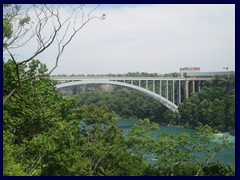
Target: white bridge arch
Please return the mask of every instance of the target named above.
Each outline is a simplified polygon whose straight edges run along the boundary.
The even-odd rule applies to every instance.
[[[57,89],[60,89],[66,87],[74,86],[78,85],[91,84],[108,84],[120,86],[131,88],[139,91],[144,93],[158,101],[169,109],[173,111],[174,112],[178,112],[178,106],[176,105],[172,102],[162,96],[151,91],[138,86],[122,82],[115,81],[103,80],[85,80],[81,81],[77,81],[60,84],[58,84],[56,85]]]

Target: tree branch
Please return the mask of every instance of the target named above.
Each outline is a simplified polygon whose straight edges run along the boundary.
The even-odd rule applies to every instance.
[[[86,21],[84,21],[84,14],[85,14],[83,9],[84,5],[81,5],[75,8],[73,8],[71,13],[64,21],[60,17],[60,13],[58,8],[54,8],[54,5],[32,5],[25,11],[21,11],[20,8],[16,10],[11,5],[13,15],[10,19],[14,28],[13,29],[14,31],[12,37],[8,38],[4,38],[4,43],[3,51],[7,50],[8,53],[12,59],[15,63],[15,69],[17,76],[18,80],[16,86],[4,99],[4,105],[16,91],[19,87],[21,83],[25,82],[32,79],[43,76],[48,76],[57,68],[59,60],[63,53],[66,47],[73,39],[80,30],[90,21],[94,19],[104,20],[105,16],[104,14],[100,17],[95,16],[91,17],[92,13],[100,6],[98,5],[94,8],[88,13],[88,17]],[[57,38],[57,54],[55,60],[55,64],[53,68],[49,70],[49,72],[44,75],[35,75],[27,78],[21,77],[20,71],[20,67],[30,62],[35,58],[42,53],[51,46],[52,46]],[[36,49],[29,57],[20,61],[16,62],[15,58],[12,52],[10,52],[10,49],[24,48],[28,44],[34,41],[37,42]],[[49,36],[45,37],[42,35],[47,24],[49,24],[52,20],[52,31]],[[29,17],[30,16],[34,21],[29,25],[29,29],[25,28],[25,24],[20,23],[23,18]],[[82,23],[77,29],[77,18],[80,11],[81,11],[82,18],[81,19]],[[73,32],[69,32],[71,24],[73,27]],[[34,15],[29,15],[31,9],[33,14]],[[62,29],[63,31],[63,35],[61,35]],[[33,32],[29,34],[30,30]]]

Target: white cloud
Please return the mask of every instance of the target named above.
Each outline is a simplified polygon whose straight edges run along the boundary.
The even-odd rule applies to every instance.
[[[202,71],[216,71],[220,70],[229,63],[230,69],[235,71],[235,9],[234,5],[225,4],[205,5],[172,5],[161,4],[157,5],[115,5],[102,5],[95,13],[100,15],[104,13],[108,16],[105,21],[94,20],[85,26],[66,49],[54,74],[63,73],[69,74],[76,73],[74,74],[125,73],[131,71],[158,72],[156,73],[178,72],[180,67],[191,66],[199,66]],[[53,53],[46,54],[39,57],[50,66],[53,66]]]

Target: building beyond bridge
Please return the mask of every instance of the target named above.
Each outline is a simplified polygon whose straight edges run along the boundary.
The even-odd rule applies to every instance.
[[[199,77],[206,78],[204,77],[212,78],[216,76],[235,76],[235,71],[226,71],[210,72],[200,72],[200,67],[183,67],[185,68],[180,68],[180,75],[181,77],[190,78],[195,78]]]
[[[185,68],[180,68],[180,76],[183,77],[184,77],[184,74],[187,73],[193,72],[197,73],[195,72],[200,72],[200,67],[183,67]]]

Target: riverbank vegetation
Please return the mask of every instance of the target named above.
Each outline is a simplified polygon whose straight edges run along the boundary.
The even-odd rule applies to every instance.
[[[104,92],[98,87],[94,88],[94,91],[89,91],[84,93],[78,94],[73,96],[77,101],[79,105],[87,105],[94,104],[97,106],[106,106],[110,110],[116,112],[120,118],[135,119],[141,119],[148,118],[152,121],[158,122],[163,124],[166,123],[164,117],[164,113],[167,108],[158,102],[143,93],[128,88],[124,88],[115,86],[111,92]]]
[[[213,159],[215,153],[223,149],[228,147],[228,143],[223,140],[220,144],[216,143],[209,147],[209,145],[215,136],[213,135],[214,131],[208,126],[202,126],[196,135],[192,137],[185,133],[178,136],[167,134],[162,134],[159,140],[154,139],[148,135],[148,132],[157,129],[158,125],[152,122],[148,119],[138,120],[136,124],[128,134],[128,139],[124,138],[122,130],[117,127],[117,119],[118,115],[112,110],[102,104],[94,104],[85,105],[80,103],[79,99],[69,98],[64,98],[62,94],[57,91],[55,86],[56,82],[47,77],[38,77],[30,79],[20,86],[18,90],[4,106],[3,113],[4,120],[3,127],[3,175],[9,176],[16,175],[21,175],[62,176],[69,175],[76,176],[80,175],[91,176],[117,175],[134,176],[174,176],[187,175],[191,176],[214,175],[220,176],[235,175],[235,166],[221,164]],[[14,84],[17,75],[14,70],[14,61],[4,61],[4,94],[8,94]],[[37,60],[32,60],[25,69],[23,74],[24,78],[31,77],[36,72],[40,72],[44,74],[47,70],[46,66]],[[146,161],[144,154],[153,154],[157,160],[155,166]],[[205,153],[204,159],[200,160],[192,154],[199,152]],[[122,97],[126,90],[118,90]],[[153,108],[153,112],[144,115],[154,114],[156,110],[149,104],[148,105]],[[141,105],[142,100],[140,99],[135,102]],[[149,107],[143,107],[139,112],[143,111]],[[126,109],[120,113],[126,114]],[[130,97],[126,97],[122,99],[127,99]]]
[[[162,125],[170,125],[191,128],[196,128],[201,125],[208,125],[214,129],[223,132],[230,132],[231,134],[235,134],[235,82],[234,77],[216,77],[213,81],[206,81],[201,91],[193,94],[179,105],[179,113],[174,113],[161,104],[145,94],[132,89],[115,86],[110,91],[106,92],[102,91],[100,86],[91,87],[83,93],[77,94],[74,97],[80,105],[94,104],[98,106],[107,106],[112,111],[116,112],[121,118],[136,119],[140,119],[149,118],[151,121],[156,122]]]
[[[221,78],[217,76],[214,80],[205,82],[205,85],[201,91],[193,94],[187,99],[179,106],[179,115],[180,115],[178,119],[176,119],[176,123],[180,124],[185,125],[192,128],[201,125],[206,125],[206,124],[219,131],[224,132],[228,131],[235,135],[235,77],[225,77]]]

